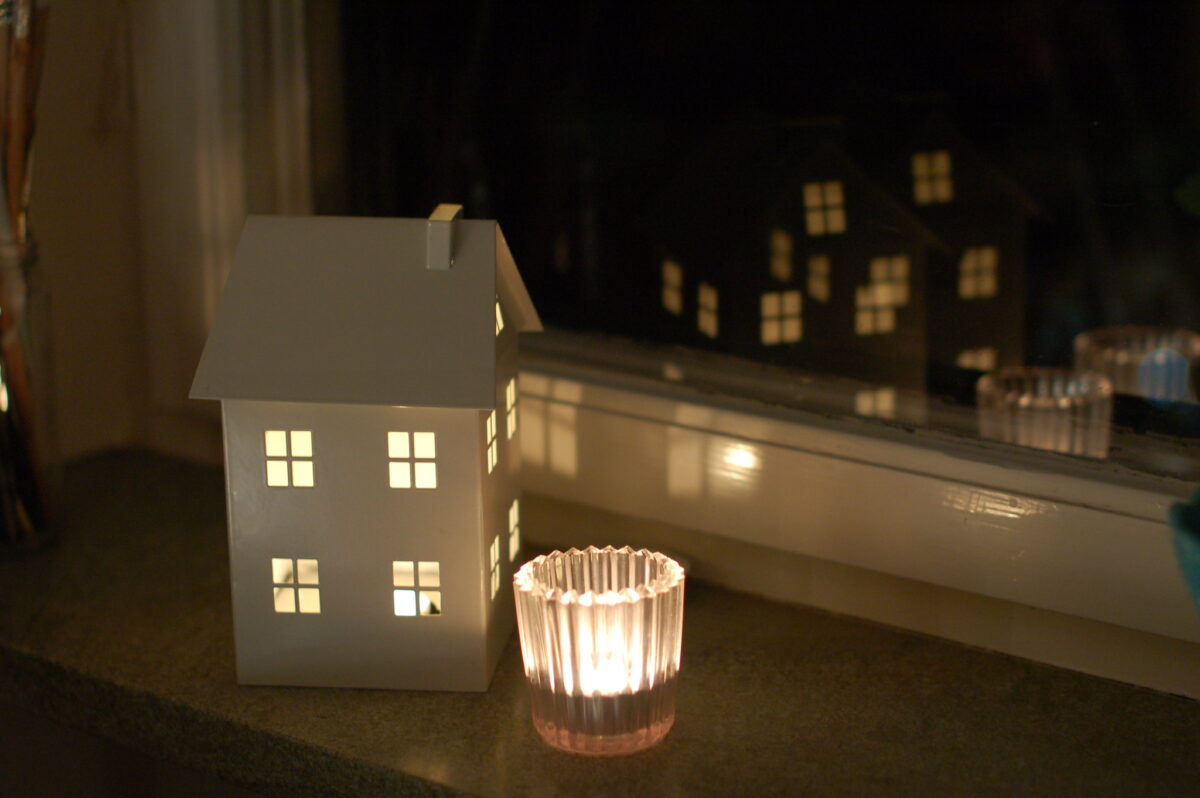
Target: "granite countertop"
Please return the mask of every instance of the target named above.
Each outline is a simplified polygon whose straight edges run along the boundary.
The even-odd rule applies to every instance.
[[[23,707],[270,795],[674,796],[679,795],[1195,795],[1200,793],[1200,703],[802,608],[792,607],[689,581],[677,723],[660,747],[617,760],[575,757],[544,747],[533,730],[515,636],[487,694],[468,694],[289,688],[240,687],[235,685],[222,474],[213,470],[146,453],[120,452],[80,462],[69,469],[63,540],[49,551],[0,563],[0,694]]]

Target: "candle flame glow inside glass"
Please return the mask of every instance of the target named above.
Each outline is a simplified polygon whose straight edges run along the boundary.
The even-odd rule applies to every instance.
[[[513,579],[525,671],[530,684],[535,728],[549,744],[572,752],[601,755],[627,753],[656,744],[673,724],[675,679],[680,665],[684,569],[664,555],[642,550],[591,547],[538,557],[521,568]]]

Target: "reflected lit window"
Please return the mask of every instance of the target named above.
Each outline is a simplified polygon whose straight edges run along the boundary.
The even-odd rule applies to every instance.
[[[681,265],[670,259],[665,259],[662,264],[662,276],[663,290],[662,299],[663,307],[669,312],[675,315],[681,315],[683,308],[683,271]]]
[[[896,407],[896,390],[892,387],[882,387],[857,391],[855,398],[855,413],[859,415],[891,419],[895,417]]]
[[[856,304],[855,327],[857,335],[861,336],[890,333],[895,330],[895,308],[888,302],[875,289],[875,285],[857,286],[856,293]]]
[[[500,582],[500,537],[498,534],[492,541],[489,549],[490,563],[491,589],[491,596],[494,600],[499,590]]]
[[[301,430],[267,430],[264,434],[264,450],[266,458],[266,484],[270,487],[314,487],[312,435],[311,431]]]
[[[894,307],[900,307],[908,304],[910,291],[909,286],[910,271],[908,258],[904,254],[887,257],[876,257],[871,259],[870,264],[871,283],[874,287],[879,302]]]
[[[966,300],[995,297],[998,292],[998,252],[995,246],[980,246],[966,249],[959,264],[959,297]]]
[[[765,346],[800,341],[802,336],[801,295],[799,290],[764,293],[761,298],[761,341]]]
[[[498,296],[495,301],[495,335],[499,336],[504,327],[504,323],[500,304]]]
[[[520,548],[519,501],[514,499],[508,511],[509,541],[508,554],[510,562],[515,560]]]
[[[314,559],[275,558],[271,559],[274,606],[275,613],[320,614],[319,577],[318,561]]]
[[[498,452],[496,411],[489,411],[485,424],[485,434],[487,442],[487,470],[490,475],[493,472],[498,462]]]
[[[392,561],[393,581],[393,605],[394,615],[401,617],[429,616],[440,616],[443,612],[440,576],[440,563],[436,561]]]
[[[997,349],[993,347],[983,347],[979,348],[963,350],[956,356],[956,363],[957,367],[991,372],[996,369]]]
[[[806,213],[806,228],[809,235],[814,236],[844,233],[847,227],[843,187],[840,181],[811,182],[804,185],[804,201]]]
[[[706,283],[700,283],[698,290],[698,327],[701,333],[710,338],[716,338],[718,333],[718,293],[716,289]]]
[[[405,432],[389,431],[387,435],[387,442],[389,465],[389,487],[396,489],[432,489],[437,487],[436,446],[436,437],[434,432]]]
[[[508,381],[505,391],[506,417],[506,437],[511,440],[517,429],[517,389],[516,378],[514,377]]]
[[[771,230],[770,243],[770,275],[783,282],[791,281],[793,271],[793,238],[789,232],[776,228]]]
[[[909,259],[904,255],[873,257],[870,262],[870,280],[868,284],[856,287],[855,304],[855,330],[857,335],[862,336],[892,333],[896,327],[896,309],[908,304],[910,291],[909,284],[910,272]]]
[[[913,192],[915,204],[922,205],[950,202],[953,198],[953,186],[950,155],[946,150],[916,153],[912,157]]]
[[[808,290],[810,297],[820,302],[828,302],[831,295],[830,279],[831,263],[829,256],[825,255],[813,255],[808,260]]]
[[[551,471],[562,476],[575,477],[578,470],[577,439],[576,437],[577,407],[559,402],[549,403],[547,412],[548,432],[549,464]]]
[[[525,396],[521,399],[522,409],[521,434],[519,438],[523,460],[526,464],[535,467],[547,466],[554,474],[569,478],[577,477],[578,465],[576,431],[578,405],[582,400],[582,386],[573,380],[546,380],[544,387],[525,390]],[[522,375],[522,385],[528,379],[533,382],[529,375]],[[538,395],[553,397],[549,401]]]

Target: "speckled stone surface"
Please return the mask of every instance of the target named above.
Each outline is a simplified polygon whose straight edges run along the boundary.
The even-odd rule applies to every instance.
[[[660,747],[627,758],[600,760],[572,757],[543,747],[532,728],[517,646],[513,640],[486,695],[238,686],[234,679],[222,478],[220,472],[142,453],[118,453],[80,463],[71,469],[62,544],[42,554],[0,562],[0,689],[5,699],[161,757],[202,769],[269,795],[789,796],[808,795],[1042,795],[1200,795],[1200,703],[689,582],[677,724]]]

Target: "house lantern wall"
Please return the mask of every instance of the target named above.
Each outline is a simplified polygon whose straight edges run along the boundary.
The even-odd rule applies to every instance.
[[[497,223],[461,220],[458,206],[440,206],[429,219],[250,218],[193,385],[192,396],[223,401],[233,603],[238,682],[252,684],[463,690],[485,690],[515,622],[510,579],[518,561],[520,399],[517,382],[517,333],[542,329]]]

